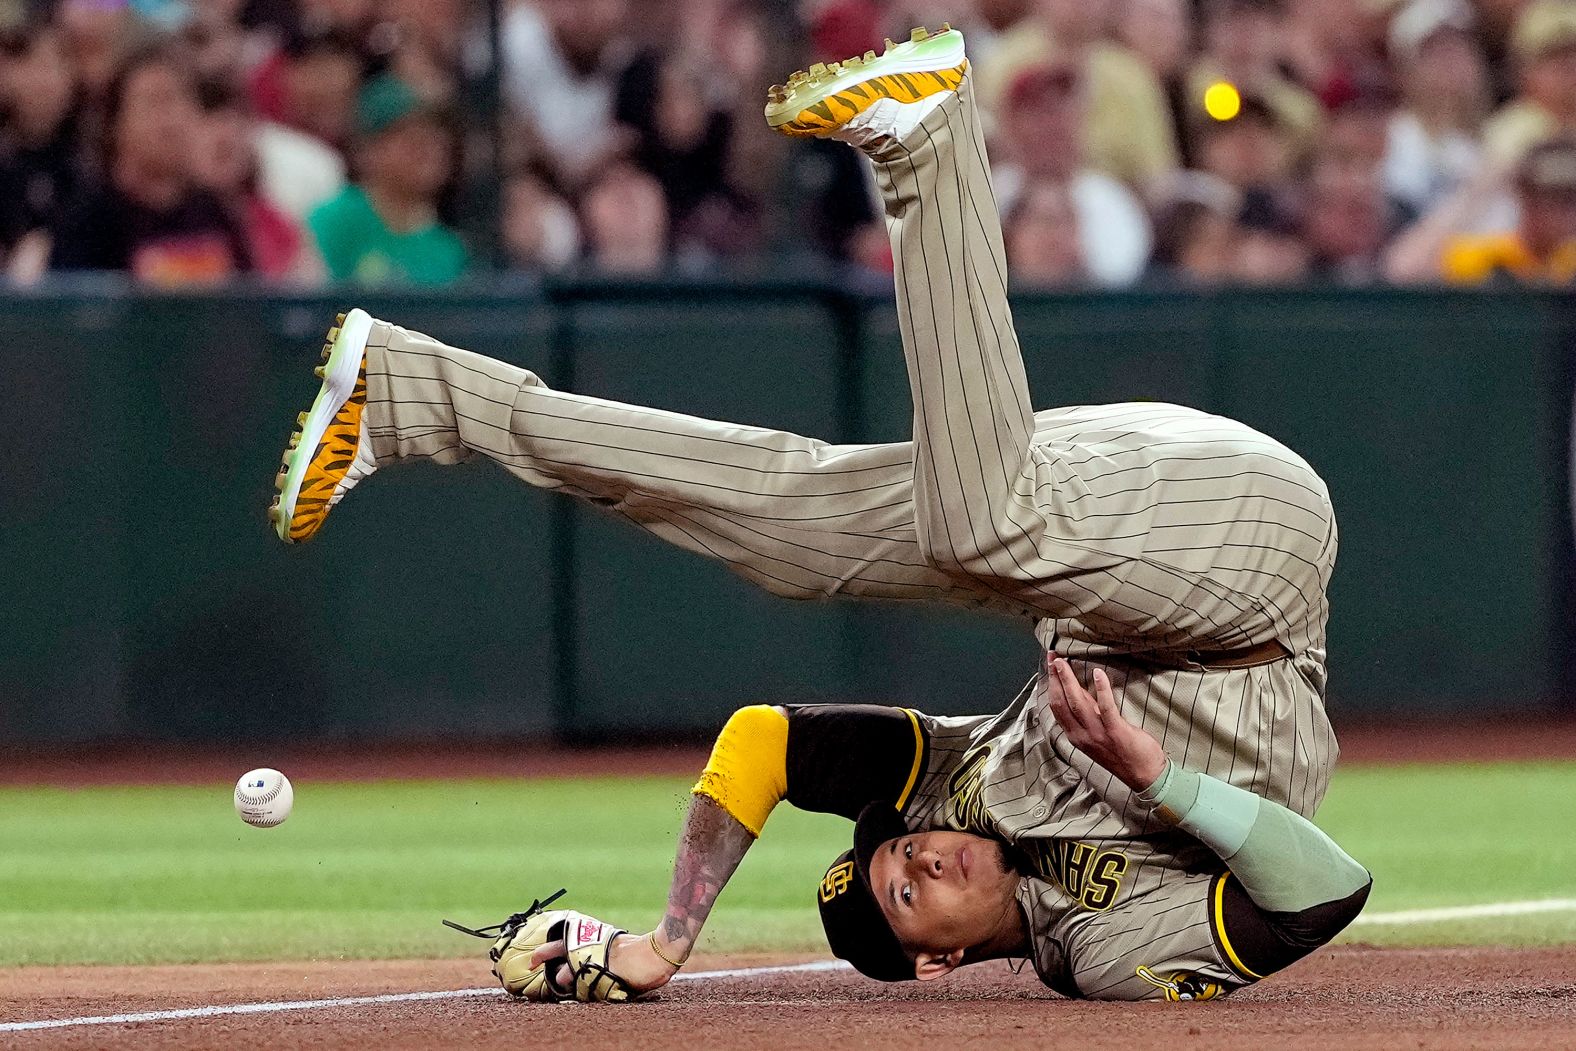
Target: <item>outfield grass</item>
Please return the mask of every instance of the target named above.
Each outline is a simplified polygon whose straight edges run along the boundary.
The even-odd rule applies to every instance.
[[[638,929],[659,919],[689,782],[672,778],[531,782],[490,781],[296,785],[296,814],[280,829],[246,828],[231,811],[228,784],[208,788],[0,789],[0,964],[97,963],[456,956],[476,952],[481,944],[440,926],[443,916],[473,925],[492,922],[563,885],[571,891],[564,903]],[[1576,800],[1576,763],[1356,768],[1340,772],[1319,821],[1377,875],[1370,912],[1576,895],[1576,837],[1570,836],[1570,804]],[[824,950],[811,891],[829,859],[848,842],[848,823],[782,807],[726,892],[702,944],[706,950]],[[1354,930],[1350,938],[1393,944],[1576,941],[1576,911],[1517,918]]]

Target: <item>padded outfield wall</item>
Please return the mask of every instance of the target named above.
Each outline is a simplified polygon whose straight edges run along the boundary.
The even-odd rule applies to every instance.
[[[287,550],[263,521],[281,446],[309,397],[321,329],[346,300],[238,294],[148,297],[108,287],[0,299],[0,345],[9,395],[0,422],[0,746],[130,736],[203,740],[261,736],[610,735],[710,727],[741,702],[843,700],[902,702],[949,713],[995,709],[1034,671],[1035,649],[1025,623],[973,613],[840,602],[792,603],[757,592],[719,567],[665,547],[628,524],[526,487],[492,465],[416,466],[377,476],[342,506],[317,542]],[[1037,406],[1137,398],[1177,401],[1244,419],[1301,451],[1329,481],[1343,533],[1331,622],[1332,711],[1338,718],[1435,712],[1570,711],[1576,690],[1573,656],[1569,444],[1576,308],[1557,294],[1330,291],[1213,293],[1147,292],[1020,297],[1016,317]],[[850,441],[904,440],[911,410],[893,309],[884,295],[853,296],[814,282],[763,284],[561,284],[368,299],[367,307],[452,343],[536,368],[550,384],[591,394]]]

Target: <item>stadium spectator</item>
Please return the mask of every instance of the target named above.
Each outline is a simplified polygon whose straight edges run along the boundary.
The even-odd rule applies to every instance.
[[[1301,233],[1310,251],[1310,273],[1319,279],[1347,284],[1368,284],[1380,279],[1382,255],[1393,220],[1377,169],[1357,155],[1331,152],[1318,161],[1310,178]]]
[[[1292,137],[1276,110],[1260,97],[1249,95],[1242,98],[1238,112],[1229,119],[1215,120],[1200,111],[1195,114],[1193,138],[1200,169],[1243,191],[1281,192],[1291,180],[1294,165]]]
[[[1286,20],[1282,59],[1286,73],[1294,82],[1308,89],[1326,110],[1335,110],[1390,83],[1391,73],[1385,58],[1385,29],[1391,9],[1398,6],[1397,0],[1295,0],[1284,5]]]
[[[581,255],[582,242],[578,219],[572,206],[551,191],[543,179],[533,174],[523,173],[510,178],[504,185],[502,207],[502,241],[507,264],[512,269],[538,273],[562,270],[572,265]]]
[[[1117,31],[1119,39],[1151,69],[1165,98],[1173,134],[1179,145],[1183,164],[1191,164],[1193,160],[1187,139],[1187,120],[1191,109],[1186,74],[1192,55],[1193,31],[1190,6],[1186,0],[1123,0]]]
[[[617,164],[606,170],[587,190],[582,207],[588,264],[595,270],[606,274],[635,275],[654,273],[664,268],[669,258],[669,219],[661,186],[655,179],[629,164]]]
[[[972,17],[962,21],[968,33],[968,44],[971,61],[982,66],[995,65],[998,48],[1005,36],[1030,18],[1035,6],[1035,0],[973,0]]]
[[[631,144],[629,131],[615,121],[614,108],[620,82],[634,56],[632,46],[623,34],[629,9],[629,0],[516,0],[504,19],[502,42],[505,84],[510,102],[542,145],[542,159],[553,166],[556,175],[568,185],[582,184],[612,158],[624,154]]]
[[[1538,0],[1523,11],[1511,37],[1511,57],[1518,76],[1519,94],[1491,117],[1483,129],[1483,146],[1490,160],[1498,166],[1514,165],[1532,146],[1553,136],[1576,132],[1576,3],[1569,0]]]
[[[191,63],[195,75],[204,83],[224,82],[239,88],[253,66],[262,56],[254,52],[254,43],[239,21],[242,0],[204,0],[189,6],[182,5],[179,12],[181,19],[177,37]]]
[[[1412,0],[1391,21],[1388,50],[1398,69],[1403,105],[1389,120],[1383,171],[1387,193],[1416,214],[1423,214],[1474,176],[1483,161],[1477,139],[1489,104],[1489,90],[1484,59],[1473,31],[1473,13],[1463,0]]]
[[[439,220],[438,198],[455,172],[456,136],[444,114],[395,77],[386,74],[367,83],[358,97],[356,161],[360,179],[312,213],[307,223],[332,279],[373,286],[394,283],[441,285],[458,279],[468,267],[468,254],[459,236]]]
[[[1314,151],[1322,125],[1322,109],[1317,98],[1286,75],[1283,68],[1289,36],[1282,0],[1207,0],[1205,7],[1205,51],[1193,65],[1188,76],[1188,95],[1201,101],[1210,86],[1223,81],[1233,85],[1241,95],[1257,97],[1273,114],[1276,122],[1287,134],[1293,162],[1307,159]]]
[[[730,159],[734,129],[732,114],[719,104],[724,96],[711,81],[701,55],[681,52],[651,57],[632,66],[622,86],[615,113],[636,135],[631,159],[662,185],[675,243],[682,254],[702,256],[738,255],[754,247],[755,208],[730,182]]]
[[[47,262],[49,229],[58,221],[62,204],[73,196],[81,180],[82,162],[74,71],[65,59],[58,32],[46,24],[38,23],[0,34],[0,258],[13,282],[28,283],[39,278]]]
[[[1080,284],[1088,280],[1080,218],[1067,183],[1059,180],[1042,180],[1029,183],[1005,217],[1004,238],[1012,284],[1015,289],[1045,289]]]
[[[1089,166],[1141,191],[1167,177],[1179,164],[1178,148],[1166,99],[1154,72],[1129,49],[1103,35],[1114,11],[1113,0],[1037,0],[1036,14],[1004,34],[991,65],[976,67],[981,102],[988,112],[998,113],[1008,88],[1023,71],[1061,60],[1076,65],[1086,98],[1087,130],[1082,150]]]
[[[250,117],[238,92],[223,82],[206,82],[199,92],[203,112],[196,125],[194,159],[196,182],[223,203],[246,238],[255,273],[270,280],[303,282],[321,280],[322,266],[299,221],[274,205],[259,189],[257,144]]]
[[[1242,207],[1242,193],[1224,181],[1201,172],[1178,173],[1166,188],[1156,209],[1155,228],[1155,246],[1151,272],[1153,276],[1192,285],[1216,284],[1231,280],[1239,236],[1236,218]]]
[[[1512,231],[1489,235],[1457,232],[1470,227],[1473,214],[1503,192],[1504,170],[1490,168],[1446,201],[1393,244],[1386,269],[1391,280],[1405,282],[1444,280],[1456,284],[1480,284],[1497,281],[1566,285],[1576,281],[1576,138],[1554,138],[1532,148],[1514,171],[1513,179],[1521,220]]]
[[[106,115],[102,180],[87,186],[63,209],[52,236],[51,267],[67,271],[92,270],[125,271],[144,283],[168,287],[219,283],[251,269],[251,258],[245,237],[222,204],[194,181],[194,143],[199,115],[195,86],[188,68],[168,51],[142,51],[127,62],[111,84]]]
[[[355,120],[355,103],[363,78],[364,62],[356,39],[346,32],[330,29],[295,29],[286,37],[277,54],[259,66],[250,85],[253,107],[261,119],[300,131],[343,151],[349,147]]]
[[[134,16],[129,0],[60,0],[53,12],[54,23],[59,28],[67,59],[76,73],[88,104],[99,109],[107,104],[109,92],[124,55],[146,43],[147,33]]]
[[[995,173],[999,206],[1007,216],[1014,212],[1021,196],[1032,186],[1050,183],[1061,185],[1077,219],[1078,238],[1082,248],[1082,270],[1095,282],[1107,285],[1126,285],[1137,279],[1145,267],[1151,245],[1151,232],[1146,214],[1131,190],[1110,176],[1085,165],[1086,100],[1080,64],[1064,61],[1021,70],[1007,89],[1001,108],[1002,154]],[[1038,218],[1048,214],[1049,197],[1044,195],[1032,214]]]
[[[1251,285],[1289,285],[1306,279],[1311,271],[1312,259],[1308,245],[1301,237],[1301,218],[1283,197],[1273,193],[1255,192],[1244,195],[1243,209],[1238,216],[1239,235],[1236,241],[1231,276],[1236,283]]]

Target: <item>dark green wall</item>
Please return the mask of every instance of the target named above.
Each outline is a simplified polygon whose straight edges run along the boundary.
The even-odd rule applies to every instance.
[[[488,463],[381,473],[344,504],[318,542],[289,550],[275,541],[262,518],[282,442],[315,388],[309,371],[333,302],[240,295],[143,298],[118,292],[0,299],[0,330],[10,386],[0,483],[0,743],[139,735],[210,739],[255,736],[588,733],[709,726],[741,702],[846,699],[900,701],[952,712],[999,706],[1034,670],[1034,647],[1024,624],[967,613],[902,606],[783,602],[606,516],[530,490]],[[1016,317],[1037,405],[1132,399],[1175,400],[1242,418],[1300,450],[1330,482],[1343,533],[1331,628],[1332,706],[1342,714],[1555,708],[1569,695],[1571,549],[1567,476],[1572,311],[1561,297],[1506,293],[1303,292],[1075,295],[1022,299]],[[909,427],[908,393],[893,311],[882,297],[849,298],[815,284],[571,285],[370,301],[370,309],[458,345],[535,367],[549,383],[592,394],[851,441],[903,440]]]

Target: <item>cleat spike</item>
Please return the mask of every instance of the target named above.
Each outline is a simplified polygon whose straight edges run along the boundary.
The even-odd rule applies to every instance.
[[[889,52],[897,46],[889,37],[884,39],[884,51]]]
[[[910,42],[916,43],[923,42],[929,39],[930,35],[928,31],[924,26],[913,28],[910,38]]]
[[[951,32],[952,28],[949,22],[943,21],[941,25],[940,29],[937,35],[945,34]]]
[[[282,517],[282,511],[279,503],[276,500],[268,509],[268,516],[271,522],[278,524]]]
[[[815,78],[825,75],[828,71],[828,66],[824,63],[817,63],[811,65],[808,73],[811,78]]]
[[[324,362],[328,361],[332,352],[332,343],[325,343],[320,352],[320,360]]]
[[[314,369],[315,376],[321,380],[326,378],[326,370],[323,366],[319,366]]]
[[[276,475],[275,484],[276,489],[282,492],[287,476],[287,471],[282,470]]]
[[[877,57],[876,53],[872,50],[867,50],[862,57],[862,61],[867,63],[869,62],[873,62]]]
[[[298,414],[297,421],[297,427],[304,427],[309,415],[308,411],[303,411]],[[300,432],[296,431],[297,435],[299,436]]]
[[[331,327],[328,332],[325,338],[327,343],[331,344],[337,339],[340,333],[340,329],[337,327]]]
[[[768,92],[768,101],[774,104],[779,104],[786,103],[788,99],[788,92],[786,86],[778,84],[771,87]]]
[[[347,317],[346,313],[341,312],[336,315],[336,325],[341,326],[343,325]]]

